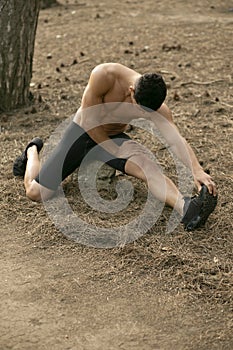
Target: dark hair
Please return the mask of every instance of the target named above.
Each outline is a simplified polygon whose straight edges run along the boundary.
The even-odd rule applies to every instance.
[[[136,82],[135,87],[134,97],[137,103],[141,105],[142,107],[146,107],[151,110],[156,110],[160,108],[166,97],[167,92],[167,88],[165,83],[161,75],[154,73],[146,73],[141,76]]]

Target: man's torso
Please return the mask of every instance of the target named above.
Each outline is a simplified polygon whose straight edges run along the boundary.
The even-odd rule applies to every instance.
[[[101,120],[104,129],[109,136],[115,135],[124,132],[129,122],[134,118],[126,113],[125,112],[123,116],[124,108],[128,107],[132,102],[129,87],[135,83],[136,79],[140,77],[140,74],[129,68],[117,63],[106,63],[98,66],[92,71],[95,73],[102,74],[103,71],[103,76],[107,78],[109,75],[111,78],[111,85],[109,89],[101,97]],[[85,104],[84,103],[78,111],[85,109]],[[82,101],[85,101],[85,89]],[[82,125],[81,118],[77,122]],[[100,108],[98,107],[97,109],[99,113]],[[124,107],[122,106],[124,103]]]

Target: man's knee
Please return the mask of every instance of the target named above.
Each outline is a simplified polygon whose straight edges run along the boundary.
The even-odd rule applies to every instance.
[[[32,183],[27,189],[26,187],[26,196],[33,201],[40,202],[41,200],[41,195],[40,190],[37,189],[39,188],[35,188],[35,185],[34,187]]]
[[[33,201],[39,202],[41,201],[45,201],[52,197],[54,195],[54,191],[47,188],[39,184],[34,180],[33,180],[29,186],[26,186],[26,196]]]
[[[136,156],[129,159],[126,163],[126,168],[125,166],[126,173],[127,173],[143,180],[146,181],[150,180],[150,178],[155,177],[156,173],[161,172],[159,167],[157,163],[156,162],[145,155],[139,155],[141,156]]]

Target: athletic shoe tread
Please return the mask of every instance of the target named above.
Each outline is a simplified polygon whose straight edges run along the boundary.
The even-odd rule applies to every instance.
[[[198,227],[200,227],[204,225],[207,220],[209,216],[214,210],[217,204],[217,195],[215,196],[209,193],[208,188],[207,191],[204,197],[203,205],[200,213],[201,221],[200,219]]]
[[[215,208],[217,204],[217,196],[213,196],[213,195],[209,193],[208,189],[204,184],[199,194],[199,195],[192,198],[185,198],[185,208],[184,215],[181,222],[184,224],[184,228],[189,231],[191,231],[200,227],[204,225],[208,218]]]

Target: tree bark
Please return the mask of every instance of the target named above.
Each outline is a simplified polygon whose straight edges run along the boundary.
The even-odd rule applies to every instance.
[[[32,70],[34,47],[35,38],[40,4],[40,0],[0,0],[0,111],[8,111],[28,104],[30,93],[30,83],[32,75]]]

